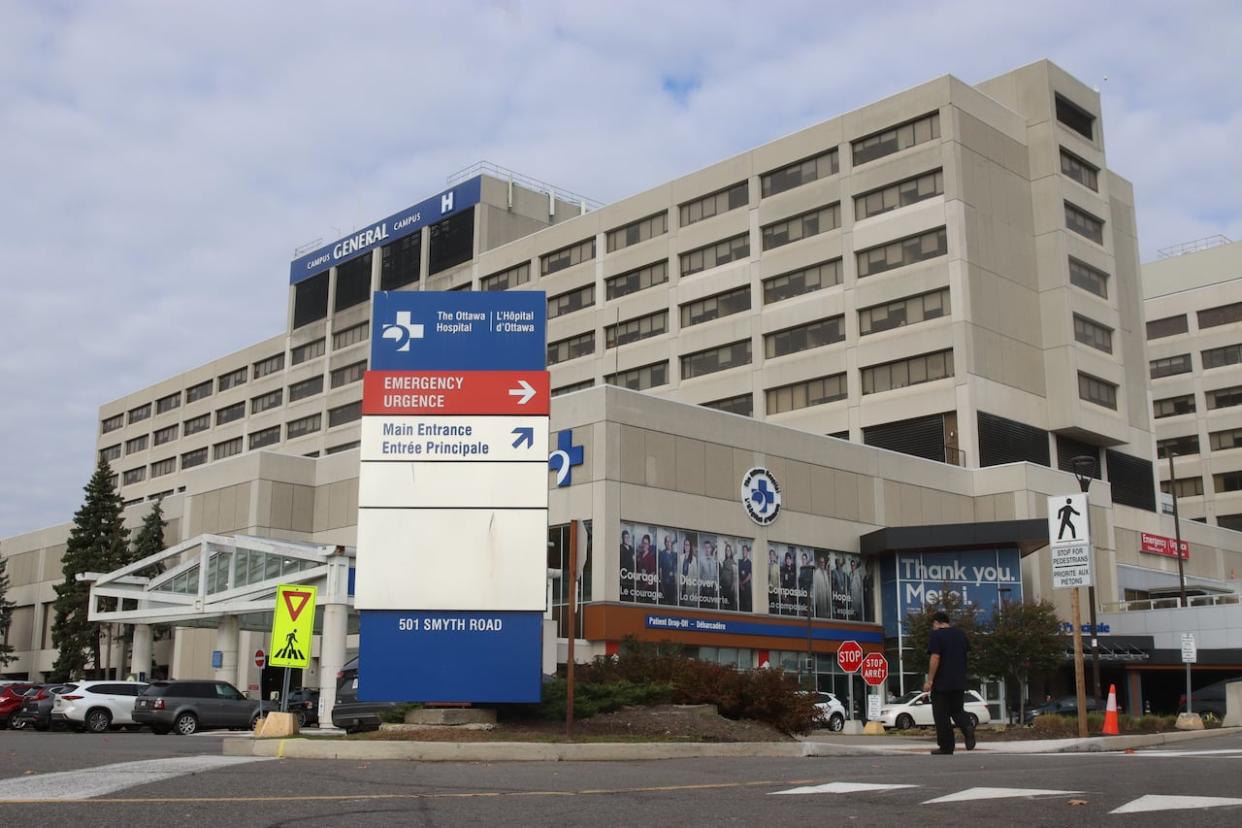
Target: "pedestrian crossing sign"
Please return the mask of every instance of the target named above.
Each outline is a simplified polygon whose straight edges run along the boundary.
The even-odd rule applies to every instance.
[[[305,669],[309,667],[317,587],[304,585],[279,585],[276,591],[276,600],[268,662],[269,666]]]

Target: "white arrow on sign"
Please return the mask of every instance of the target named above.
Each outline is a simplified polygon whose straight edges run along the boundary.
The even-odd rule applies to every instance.
[[[518,405],[525,405],[532,399],[536,392],[535,388],[530,385],[526,380],[518,380],[519,388],[512,388],[508,390],[508,395],[522,398],[518,400]]]

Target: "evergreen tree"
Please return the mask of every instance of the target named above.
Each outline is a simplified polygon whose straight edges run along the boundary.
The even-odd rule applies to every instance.
[[[987,627],[988,634],[980,637],[979,669],[982,675],[1004,679],[1008,688],[1019,696],[1019,723],[1023,720],[1025,705],[1025,692],[1028,679],[1034,675],[1044,675],[1053,672],[1061,663],[1064,649],[1060,631],[1060,623],[1050,602],[1043,600],[1037,602],[1018,603],[1004,602],[996,611]]]
[[[927,649],[932,623],[933,614],[942,610],[949,614],[952,625],[961,629],[965,634],[970,646],[967,665],[969,676],[980,676],[979,663],[981,637],[977,615],[978,611],[975,605],[963,601],[959,593],[952,591],[947,584],[940,589],[937,602],[927,602],[921,612],[910,612],[903,621],[904,631],[907,637],[908,645],[904,661],[906,671],[925,675],[930,664]]]
[[[85,489],[85,501],[76,513],[62,562],[64,581],[55,587],[54,618],[52,629],[53,644],[59,651],[49,678],[53,681],[65,681],[82,677],[89,662],[97,666],[101,663],[100,648],[101,624],[89,622],[89,584],[78,581],[78,574],[86,572],[107,572],[124,565],[128,558],[128,530],[123,526],[122,501],[115,488],[114,475],[106,459],[101,458]]]
[[[134,534],[128,562],[132,563],[164,550],[165,546],[164,532],[167,523],[164,519],[162,509],[162,497],[154,502],[138,531]],[[165,568],[161,561],[146,567],[134,574],[152,578],[162,573]]]
[[[0,668],[4,667],[17,657],[13,655],[15,648],[8,643],[7,638],[14,605],[7,597],[7,593],[9,586],[9,579],[7,573],[7,561],[0,557]]]

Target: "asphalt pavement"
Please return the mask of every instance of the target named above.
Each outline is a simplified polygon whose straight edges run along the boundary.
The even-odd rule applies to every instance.
[[[0,826],[70,824],[140,828],[186,824],[248,826],[312,826],[535,825],[644,826],[810,824],[828,822],[867,826],[917,825],[1122,826],[1236,826],[1242,823],[1242,734],[1233,733],[1131,753],[1007,754],[962,751],[947,757],[916,754],[812,758],[687,759],[625,762],[445,762],[301,760],[222,756],[217,736],[157,737],[146,733],[105,735],[0,733],[0,755],[19,759],[0,768]]]

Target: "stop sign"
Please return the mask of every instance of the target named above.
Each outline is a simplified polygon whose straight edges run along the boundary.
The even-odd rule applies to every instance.
[[[266,663],[266,657],[263,650],[260,649],[255,651],[254,660],[255,666],[261,669],[265,667]]]
[[[855,673],[859,668],[863,661],[863,651],[860,645],[855,641],[846,641],[841,644],[837,652],[837,658],[838,664],[842,671],[849,673]]]
[[[884,655],[877,653],[870,653],[863,660],[861,666],[862,679],[870,686],[878,686],[883,684],[888,676],[888,662]]]

